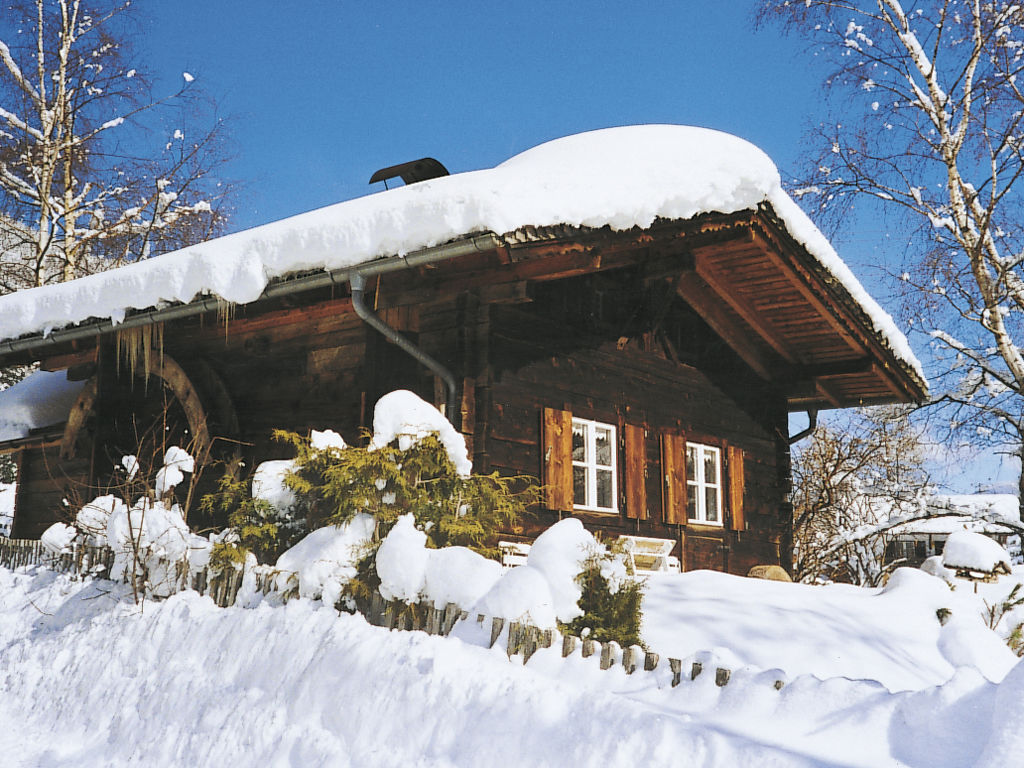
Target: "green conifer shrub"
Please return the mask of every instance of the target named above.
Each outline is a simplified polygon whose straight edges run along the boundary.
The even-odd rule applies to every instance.
[[[344,524],[363,511],[377,520],[376,541],[383,539],[400,516],[412,512],[419,528],[426,533],[430,547],[464,546],[496,559],[498,555],[496,542],[499,531],[511,529],[538,497],[537,483],[528,477],[501,477],[496,473],[460,477],[440,440],[435,436],[428,436],[404,451],[394,443],[378,450],[357,447],[314,449],[306,438],[292,432],[277,431],[274,436],[296,450],[295,470],[286,476],[286,484],[298,496],[300,513],[305,516],[311,529],[330,524]]]
[[[260,563],[271,563],[309,531],[304,521],[285,514],[263,499],[253,498],[250,490],[251,478],[239,478],[228,472],[218,482],[217,491],[204,495],[200,502],[201,511],[213,519],[227,520],[229,526],[236,531],[240,548],[253,552]],[[224,552],[225,558],[230,553]],[[244,562],[244,551],[241,556]]]
[[[583,591],[578,604],[584,614],[561,628],[564,633],[579,636],[586,636],[601,642],[615,641],[624,648],[634,645],[644,646],[640,635],[643,582],[633,577],[615,580],[618,588],[613,591],[613,585],[607,574],[608,566],[614,558],[613,554],[594,553],[585,560],[577,581]]]

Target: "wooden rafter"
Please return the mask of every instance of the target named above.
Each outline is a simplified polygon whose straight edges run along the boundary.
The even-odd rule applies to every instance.
[[[773,367],[760,349],[749,341],[750,333],[725,312],[706,282],[695,273],[684,273],[676,282],[676,289],[680,296],[696,310],[707,324],[763,379],[770,381],[775,378],[772,371]]]

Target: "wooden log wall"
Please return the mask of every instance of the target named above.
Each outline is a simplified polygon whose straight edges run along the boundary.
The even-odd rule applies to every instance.
[[[610,537],[626,533],[674,540],[685,571],[702,568],[744,573],[756,563],[788,563],[783,547],[790,511],[783,502],[788,468],[785,401],[738,360],[685,306],[675,302],[660,314],[659,329],[644,317],[640,290],[630,291],[627,276],[614,296],[602,295],[588,279],[570,280],[538,292],[532,304],[490,307],[488,368],[476,378],[488,384],[488,403],[477,402],[478,420],[487,420],[487,436],[478,436],[477,456],[485,454],[489,467],[507,474],[542,473],[542,415],[545,408],[563,409],[578,417],[618,426],[619,514],[576,513],[588,527]],[[743,501],[740,531],[729,530],[727,526],[666,523],[660,437],[667,431],[684,434],[686,440],[722,447],[723,464],[727,455],[742,456]],[[642,454],[646,460],[646,481],[640,495],[647,502],[646,515],[626,517],[624,426],[643,428]],[[543,510],[525,527],[524,536],[533,537],[561,516],[557,511]],[[728,476],[723,466],[723,492],[727,492]]]
[[[68,522],[71,516],[78,508],[77,504],[91,500],[90,490],[91,456],[87,451],[70,459],[61,459],[59,440],[20,449],[18,453],[18,481],[15,504],[16,513],[10,536],[17,539],[36,539],[54,522]]]

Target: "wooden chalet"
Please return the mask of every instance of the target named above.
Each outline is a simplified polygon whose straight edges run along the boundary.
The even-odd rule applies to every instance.
[[[119,456],[138,452],[138,442],[189,442],[214,457],[241,455],[249,466],[288,454],[269,438],[272,429],[336,429],[352,444],[370,423],[376,398],[394,389],[409,389],[442,407],[467,440],[476,471],[536,475],[545,485],[542,505],[511,537],[525,542],[563,515],[579,516],[588,527],[609,537],[625,534],[671,540],[684,570],[706,568],[745,574],[753,564],[790,564],[789,412],[921,400],[927,388],[918,371],[883,333],[861,297],[800,243],[768,199],[741,210],[653,220],[648,226],[523,225],[508,231],[457,232],[442,244],[346,266],[292,273],[271,280],[257,299],[232,305],[213,295],[128,313],[120,323],[100,318],[0,342],[0,366],[37,362],[84,383],[66,419],[2,445],[16,457],[20,472],[12,537],[35,537],[62,515],[62,499],[90,496],[109,483]]]

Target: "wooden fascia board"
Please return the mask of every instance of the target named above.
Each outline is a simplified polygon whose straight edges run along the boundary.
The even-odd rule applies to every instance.
[[[751,234],[764,252],[783,272],[799,292],[819,311],[829,324],[858,355],[868,354],[876,361],[880,377],[900,401],[921,401],[927,395],[914,378],[897,364],[893,353],[882,345],[873,328],[865,327],[866,319],[857,318],[847,305],[854,300],[852,296],[842,298],[835,296],[835,291],[802,262],[812,257],[800,253],[803,249],[762,210],[757,218]]]

